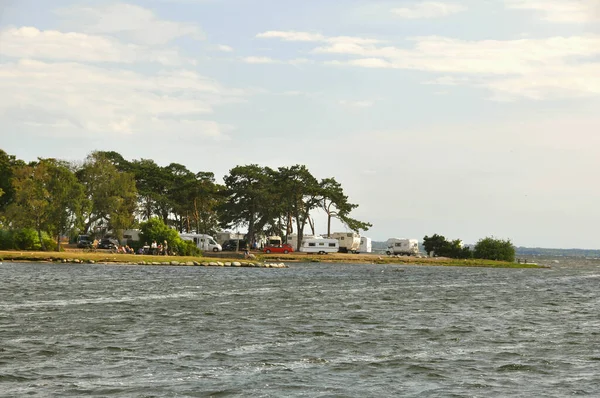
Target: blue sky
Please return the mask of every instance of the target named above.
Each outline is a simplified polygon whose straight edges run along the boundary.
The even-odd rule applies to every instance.
[[[54,157],[79,161],[93,150],[115,150],[128,159],[152,158],[162,165],[179,162],[193,171],[214,171],[219,180],[233,166],[254,163],[273,167],[305,163],[317,178],[335,177],[359,207],[354,215],[375,225],[366,235],[380,241],[392,237],[422,238],[435,232],[470,243],[491,234],[525,246],[600,248],[597,227],[600,223],[598,174],[600,133],[600,0],[377,1],[353,0],[241,0],[53,1],[0,1],[0,148],[21,158]],[[326,232],[324,215],[315,213],[318,234]]]

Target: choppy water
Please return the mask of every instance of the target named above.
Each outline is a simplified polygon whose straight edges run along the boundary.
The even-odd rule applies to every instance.
[[[0,397],[41,396],[107,396],[148,397],[195,396],[450,397],[552,397],[600,395],[600,262],[555,266],[551,269],[523,270],[367,265],[300,264],[281,269],[25,264],[0,264]]]

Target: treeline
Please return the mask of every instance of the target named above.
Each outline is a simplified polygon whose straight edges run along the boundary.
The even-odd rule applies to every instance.
[[[443,257],[459,259],[483,259],[512,262],[515,262],[515,248],[510,240],[505,240],[488,237],[479,240],[472,248],[464,245],[460,239],[448,240],[443,236],[436,234],[432,236],[424,236],[422,244],[425,251],[429,256],[433,255]]]
[[[316,179],[304,165],[274,168],[255,165],[236,166],[224,177],[224,184],[217,183],[212,172],[191,172],[183,164],[174,163],[161,167],[152,160],[144,159],[128,161],[116,152],[93,151],[83,162],[70,162],[49,158],[27,163],[0,149],[0,237],[5,244],[10,236],[14,247],[18,241],[14,237],[24,233],[31,239],[31,231],[35,231],[37,242],[42,250],[60,249],[60,237],[66,235],[89,234],[96,235],[111,232],[120,239],[124,230],[139,227],[144,223],[155,219],[172,229],[182,232],[213,234],[220,229],[247,228],[249,242],[254,241],[257,236],[271,234],[285,236],[295,231],[301,241],[305,225],[314,230],[311,213],[321,210],[328,216],[328,235],[332,219],[337,218],[353,231],[367,230],[372,224],[352,218],[350,214],[358,205],[350,202],[341,185],[334,178]]]
[[[570,257],[587,257],[596,258],[600,257],[600,250],[586,249],[564,249],[542,248],[518,247],[517,246],[516,251],[518,255],[529,256],[544,256],[555,257],[559,256]]]

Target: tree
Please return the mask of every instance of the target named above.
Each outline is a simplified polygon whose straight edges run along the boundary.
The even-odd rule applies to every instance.
[[[428,256],[432,256],[432,253],[439,254],[440,249],[444,247],[447,242],[445,237],[437,234],[435,234],[431,237],[425,236],[422,244],[424,249]]]
[[[13,181],[15,200],[8,208],[7,214],[15,227],[34,228],[37,232],[43,250],[47,250],[41,232],[46,231],[57,238],[57,249],[60,250],[60,235],[70,230],[81,218],[81,206],[84,198],[82,185],[78,182],[75,176],[66,163],[52,159],[42,159],[27,166],[21,166],[15,170]]]
[[[91,227],[96,226],[112,230],[118,234],[132,225],[137,201],[137,191],[133,174],[119,171],[114,164],[100,152],[92,152],[87,158],[82,168],[77,171],[77,176],[85,188],[86,196],[88,200],[84,213],[85,224],[83,229],[84,233],[88,233]]]
[[[303,238],[304,228],[309,218],[311,210],[319,206],[323,199],[321,187],[316,179],[304,165],[296,165],[289,167],[279,167],[276,184],[279,193],[281,202],[286,213],[290,215],[296,222],[296,232],[298,236],[298,246],[294,249],[299,250]]]
[[[255,240],[255,236],[257,232],[257,225],[268,211],[272,198],[269,188],[274,183],[271,176],[273,174],[271,169],[261,167],[255,164],[244,166],[237,166],[230,170],[229,174],[224,177],[225,189],[223,192],[225,199],[219,207],[219,211],[222,227],[227,228],[241,226],[247,226],[248,230],[248,241],[252,244]]]
[[[487,237],[478,241],[474,248],[474,257],[480,259],[485,259],[501,261],[514,262],[515,258],[515,248],[509,239],[505,240],[497,239],[493,237]]]
[[[322,180],[320,184],[321,194],[323,198],[320,205],[327,215],[327,236],[330,237],[331,233],[331,218],[337,218],[349,227],[352,231],[359,232],[363,230],[367,231],[373,225],[367,222],[363,222],[349,217],[349,213],[359,205],[348,202],[348,196],[345,195],[341,186],[334,178],[327,178]]]
[[[4,211],[6,208],[14,199],[15,192],[12,183],[15,169],[19,167],[26,166],[24,162],[16,159],[14,155],[9,155],[4,151],[0,149],[0,192],[3,192],[0,195],[0,212]]]

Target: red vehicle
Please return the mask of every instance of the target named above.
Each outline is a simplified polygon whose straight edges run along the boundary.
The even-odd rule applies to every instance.
[[[282,253],[286,254],[290,253],[294,251],[292,246],[288,244],[284,244],[282,245],[272,246],[268,245],[264,247],[263,252],[267,254],[274,253]]]

